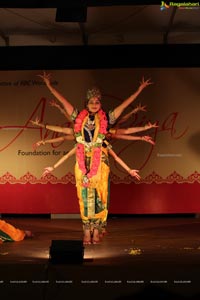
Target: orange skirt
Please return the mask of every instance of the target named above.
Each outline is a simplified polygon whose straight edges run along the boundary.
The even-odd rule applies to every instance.
[[[3,241],[19,241],[23,240],[25,236],[25,232],[23,230],[16,228],[12,225],[2,220],[0,220],[0,240]]]

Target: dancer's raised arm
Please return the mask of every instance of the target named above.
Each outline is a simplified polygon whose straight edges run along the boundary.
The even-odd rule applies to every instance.
[[[115,118],[118,119],[118,118],[127,107],[133,102],[142,91],[145,88],[149,85],[154,84],[151,81],[151,79],[144,80],[144,77],[143,77],[139,87],[136,92],[131,95],[130,97],[125,100],[118,106],[113,110]]]
[[[68,115],[71,116],[71,115],[74,110],[74,108],[72,104],[59,92],[51,85],[51,74],[47,74],[46,72],[43,72],[43,74],[37,76],[41,77],[50,91],[57,99],[60,103],[62,103]]]

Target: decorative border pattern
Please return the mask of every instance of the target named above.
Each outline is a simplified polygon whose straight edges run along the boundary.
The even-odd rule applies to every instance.
[[[165,178],[161,177],[160,175],[153,171],[153,172],[144,178],[143,178],[139,181],[132,177],[130,175],[123,178],[122,179],[117,176],[116,175],[111,173],[111,181],[116,184],[122,183],[127,184],[129,184],[133,182],[136,184],[142,184],[140,183],[150,184],[154,183],[159,184],[165,183],[169,184],[176,183],[180,184],[183,183],[192,183],[196,182],[200,183],[200,173],[199,173],[196,171],[187,177],[185,178],[179,174],[175,171]]]
[[[188,183],[192,184],[192,183],[196,182],[200,183],[200,174],[196,171],[187,177],[185,178],[179,174],[175,171],[165,178],[162,178],[160,175],[153,171],[153,172],[144,178],[139,181],[129,175],[122,178],[118,176],[111,172],[110,175],[111,182],[115,184],[128,184],[132,183],[139,184],[143,183],[148,184],[156,183],[157,184],[167,183],[168,184],[177,183],[179,184],[184,183]],[[2,176],[0,178],[0,184],[7,184],[5,183],[14,184],[28,184],[26,183],[35,184],[45,184],[49,183],[52,184],[56,184],[60,183],[62,184],[66,184],[70,183],[75,184],[75,177],[73,173],[69,173],[62,177],[58,178],[50,173],[43,178],[38,178],[33,175],[29,172],[28,172],[23,176],[18,179],[8,172],[7,172]]]

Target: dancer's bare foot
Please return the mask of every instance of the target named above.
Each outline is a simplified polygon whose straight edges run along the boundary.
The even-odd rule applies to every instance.
[[[86,229],[84,230],[84,234],[83,243],[84,245],[91,244],[91,234],[90,229]]]
[[[99,230],[95,228],[93,232],[93,239],[92,240],[93,244],[97,244],[100,243],[100,239]]]

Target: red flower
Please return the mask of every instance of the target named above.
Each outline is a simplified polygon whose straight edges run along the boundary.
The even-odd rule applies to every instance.
[[[97,174],[98,170],[101,160],[101,147],[97,147],[93,146],[92,157],[91,165],[90,170],[87,176],[88,179],[92,177]],[[80,143],[77,144],[76,155],[79,167],[83,174],[84,175],[86,174],[85,157],[85,148],[84,144]],[[75,133],[80,133],[81,135],[82,129],[82,128],[85,118],[88,114],[88,111],[85,109],[80,112],[75,121],[74,129]],[[103,135],[107,133],[107,126],[108,124],[105,112],[101,110],[96,114],[98,114],[100,123],[99,134],[103,134]],[[83,186],[88,187],[89,185],[89,179],[88,182],[83,182]]]

